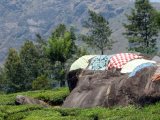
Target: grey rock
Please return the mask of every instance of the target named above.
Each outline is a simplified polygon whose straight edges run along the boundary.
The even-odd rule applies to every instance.
[[[122,106],[133,105],[141,105],[150,104],[160,100],[160,81],[152,81],[151,78],[157,68],[158,67],[149,67],[143,69],[138,72],[137,72],[135,76],[129,78],[127,74],[122,74],[121,75],[119,71],[114,72],[110,71],[91,71],[85,70],[79,74],[78,78],[78,82],[76,86],[71,92],[69,96],[67,97],[62,106],[62,107],[73,108],[86,108],[99,106],[104,107]],[[76,79],[75,83],[77,81],[77,77]],[[73,79],[72,82],[73,84]]]
[[[21,95],[17,95],[16,98],[15,103],[16,105],[20,105],[31,104],[40,105],[44,107],[49,107],[49,105],[43,101],[41,100],[36,99],[29,97]]]

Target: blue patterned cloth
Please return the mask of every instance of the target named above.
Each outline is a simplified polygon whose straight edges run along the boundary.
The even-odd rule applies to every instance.
[[[129,77],[132,77],[136,75],[136,73],[140,71],[141,69],[152,66],[155,66],[155,64],[151,63],[147,62],[149,63],[144,63],[136,67],[129,75]]]
[[[90,70],[105,70],[111,57],[111,54],[110,56],[106,55],[99,55],[95,57],[91,60],[91,61],[88,68]]]

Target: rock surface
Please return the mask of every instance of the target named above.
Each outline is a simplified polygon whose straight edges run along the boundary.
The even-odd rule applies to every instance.
[[[36,99],[29,97],[21,95],[17,95],[16,97],[15,104],[18,105],[32,104],[39,105],[45,107],[49,107],[49,105],[48,104],[41,100]]]
[[[79,76],[78,82],[77,85],[66,99],[63,104],[62,107],[77,108],[75,107],[84,108],[99,106],[105,107],[120,106],[126,106],[132,104],[136,104],[143,105],[147,103],[152,103],[158,100],[160,100],[160,81],[152,81],[151,78],[157,68],[158,67],[153,66],[151,67],[145,68],[140,71],[136,73],[136,75],[130,78],[128,78],[128,74],[122,74],[118,71],[113,73],[112,71],[82,71],[82,72]]]

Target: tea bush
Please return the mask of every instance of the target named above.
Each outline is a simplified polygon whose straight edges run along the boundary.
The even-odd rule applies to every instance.
[[[66,108],[50,106],[51,107],[46,108],[36,105],[21,105],[17,106],[14,104],[15,98],[16,95],[20,94],[36,98],[42,99],[46,101],[47,101],[53,105],[61,105],[65,98],[69,93],[68,89],[66,88],[58,88],[60,89],[50,90],[32,91],[17,93],[5,95],[3,94],[0,95],[0,120],[156,120],[160,119],[160,103],[157,103],[153,105],[149,105],[142,107],[129,106],[127,107],[121,107],[105,108],[99,107],[83,109],[77,108]]]
[[[68,88],[57,88],[59,89],[51,90],[43,90],[31,91],[18,93],[10,94],[4,95],[6,94],[1,94],[0,97],[1,98],[0,101],[0,105],[14,105],[15,99],[17,95],[22,95],[35,98],[43,100],[46,102],[47,102],[52,105],[59,105],[63,103],[64,99],[68,96],[69,92]]]

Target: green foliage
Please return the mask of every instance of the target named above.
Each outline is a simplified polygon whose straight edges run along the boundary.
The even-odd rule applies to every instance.
[[[39,57],[36,59],[38,59],[37,63],[38,71],[38,76],[43,75],[45,75],[49,77],[52,73],[52,69],[51,71],[52,66],[51,62],[47,55],[45,51],[45,47],[47,43],[39,34],[35,35],[37,36],[37,43],[35,45],[36,50],[38,51]]]
[[[65,72],[64,74],[64,71],[62,75],[62,72],[60,72],[65,70],[64,65],[67,60],[67,58],[68,60],[70,56],[71,57],[70,51],[71,45],[70,33],[68,32],[66,32],[63,38],[59,37],[61,38],[50,38],[48,42],[48,46],[46,48],[46,52],[47,52],[49,57],[53,63],[54,65],[54,72],[59,71],[53,75],[55,75],[55,79],[59,80],[60,81],[61,81],[62,86],[61,84],[62,87],[65,84],[62,84],[62,81],[64,81]]]
[[[37,79],[38,73],[38,68],[37,64],[39,59],[39,55],[37,50],[33,43],[34,42],[28,41],[27,42],[26,41],[22,47],[21,46],[20,53],[20,57],[22,61],[23,66],[25,70],[25,72],[23,73],[25,77],[24,82],[25,80],[25,85],[24,89],[27,90],[31,90],[31,86],[32,82],[36,77]]]
[[[25,70],[25,72],[20,74],[24,74],[22,75],[25,76],[24,83],[25,81],[25,87],[22,89],[27,90],[31,90],[32,88],[32,82],[39,76],[44,75],[48,76],[50,73],[51,67],[50,69],[51,65],[50,61],[45,54],[44,49],[43,51],[43,46],[39,45],[41,44],[36,45],[32,44],[34,43],[30,41],[26,41],[22,47],[21,46],[20,52],[20,56],[23,66],[23,67]]]
[[[52,105],[59,105],[63,103],[64,99],[68,96],[69,92],[68,88],[57,88],[59,89],[49,90],[42,90],[32,91],[24,92],[9,94],[4,94],[0,95],[0,105],[14,105],[15,99],[17,95],[22,95],[31,97],[43,100],[47,102]]]
[[[67,30],[65,25],[63,24],[59,24],[57,28],[52,32],[51,37],[51,38],[55,38],[64,37],[64,35],[66,31]]]
[[[137,108],[133,106],[124,107],[104,108],[99,107],[93,108],[82,109],[78,108],[63,108],[53,107],[45,108],[40,106],[34,105],[20,105],[18,106],[14,105],[14,102],[16,95],[20,94],[44,100],[52,105],[58,105],[62,104],[63,101],[69,93],[69,92],[68,88],[58,88],[60,89],[51,90],[31,91],[27,92],[17,93],[5,95],[0,95],[0,119],[5,120],[16,120],[20,119],[29,120],[35,120],[39,119],[46,120],[53,120],[51,119],[58,120],[83,120],[81,119],[88,120],[105,119],[112,120],[135,120],[139,119],[148,120],[156,120],[160,118],[160,110],[159,112],[160,103],[153,105],[146,106],[142,108]],[[60,104],[56,104],[59,103],[61,103]]]
[[[46,48],[46,51],[48,55],[54,64],[55,61],[60,61],[61,63],[65,63],[68,58],[72,56],[71,55],[70,50],[72,46],[70,45],[72,45],[71,42],[71,36],[70,32],[66,31],[65,31],[64,35],[60,37],[51,37],[49,39],[48,44]],[[59,29],[58,27],[57,29]],[[55,35],[57,36],[57,34]],[[56,33],[56,30],[55,31]]]
[[[46,45],[46,42],[44,38],[42,38],[42,37],[39,33],[37,34],[36,35],[36,42],[38,43],[38,47],[41,48],[43,48],[43,45]]]
[[[6,79],[7,85],[5,86],[7,90],[7,92],[16,92],[20,91],[24,88],[25,82],[24,80],[25,76],[23,76],[24,69],[20,58],[16,50],[14,49],[9,49],[9,53],[5,63],[4,65],[5,69]]]
[[[160,30],[160,11],[157,11],[155,14],[156,18],[155,21],[156,21],[159,28]]]
[[[3,118],[5,120],[19,120],[24,118],[28,115],[30,115],[28,114],[32,112],[30,111],[33,111],[37,110],[37,111],[44,108],[37,106],[34,105],[30,106],[23,106],[25,105],[20,106],[16,106],[4,105],[5,106],[0,106],[0,112],[3,113],[2,119]]]
[[[7,81],[6,74],[4,68],[0,67],[0,94],[3,94],[1,93],[6,92]]]
[[[152,7],[148,0],[136,0],[135,5],[135,9],[132,9],[131,15],[126,15],[128,19],[129,23],[130,24],[124,24],[125,29],[126,27],[126,32],[124,33],[126,36],[130,44],[129,45],[129,50],[139,52],[146,54],[154,54],[157,52],[156,39],[158,31],[158,26],[156,20],[155,20],[157,16],[156,14],[156,10]]]
[[[78,58],[83,56],[89,54],[87,50],[86,49],[86,48],[81,47],[79,48],[78,48],[76,56]]]
[[[51,88],[51,85],[49,79],[44,75],[42,75],[38,77],[32,82],[32,89],[35,90],[39,90],[44,89],[42,90],[47,89]]]
[[[35,45],[30,41],[26,41],[22,47],[21,46],[20,53],[19,53],[14,49],[10,49],[5,63],[3,68],[0,69],[0,82],[1,90],[5,92],[18,92],[22,91],[31,90],[32,88],[32,82],[38,77],[42,75],[45,75],[48,79],[51,75],[51,63],[44,51],[44,40],[42,44],[42,39],[41,41],[41,43],[39,43]],[[37,36],[39,40],[43,38],[39,37]],[[34,83],[38,84],[37,81]],[[43,87],[47,84],[44,84]]]
[[[71,49],[70,50],[72,55],[76,54],[77,52],[78,47],[76,46],[75,42],[77,38],[75,34],[75,30],[74,27],[72,27],[70,28],[71,42]]]
[[[49,39],[47,44],[45,48],[48,56],[52,62],[53,64],[53,69],[52,67],[54,79],[59,80],[60,82],[60,86],[64,86],[65,84],[65,79],[66,69],[65,65],[68,59],[72,58],[73,54],[75,54],[77,49],[76,45],[75,44],[76,37],[74,33],[74,29],[72,28],[68,31],[65,26],[66,25],[60,24],[53,32],[50,38]]]
[[[48,120],[58,120],[59,116],[60,118],[60,113],[57,112],[57,111],[50,109],[45,109],[47,110],[43,109],[41,110],[37,110],[32,112],[30,115],[25,118],[25,120],[37,120],[41,119]]]
[[[110,30],[108,21],[106,21],[106,19],[99,14],[95,13],[97,12],[89,11],[89,17],[87,22],[86,20],[85,27],[89,29],[89,31],[87,35],[82,35],[82,40],[87,43],[87,44],[93,48],[96,48],[101,51],[101,54],[103,54],[105,49],[111,49],[112,47],[113,42],[112,39],[108,38],[111,36],[112,31]]]
[[[15,92],[25,91],[35,89],[42,89],[40,88],[46,89],[50,87],[53,82],[53,81],[48,82],[48,78],[49,80],[56,80],[60,81],[60,86],[64,86],[65,84],[65,79],[68,67],[69,64],[67,63],[69,59],[71,59],[76,56],[81,54],[83,51],[80,50],[75,44],[76,36],[74,32],[74,28],[73,27],[68,30],[67,30],[65,25],[61,24],[54,30],[54,31],[47,42],[39,35],[41,34],[36,34],[36,44],[31,41],[26,41],[21,47],[20,51],[18,52],[13,49],[10,50],[8,57],[4,66],[4,68],[0,69],[0,91]],[[41,76],[46,76],[46,78],[45,78]]]
[[[147,120],[156,120],[160,118],[159,110],[160,104],[160,103],[155,104],[157,105],[153,105],[147,106],[143,108],[137,108],[132,106],[124,107],[118,107],[109,109],[105,108],[98,107],[94,108],[83,109],[75,108],[53,108],[55,107],[45,108],[33,105],[29,105],[13,106],[8,105],[0,106],[0,119],[5,120],[16,120],[20,119],[29,120],[36,120],[40,119],[45,120],[83,120],[81,119],[88,120],[140,120],[138,119]]]

